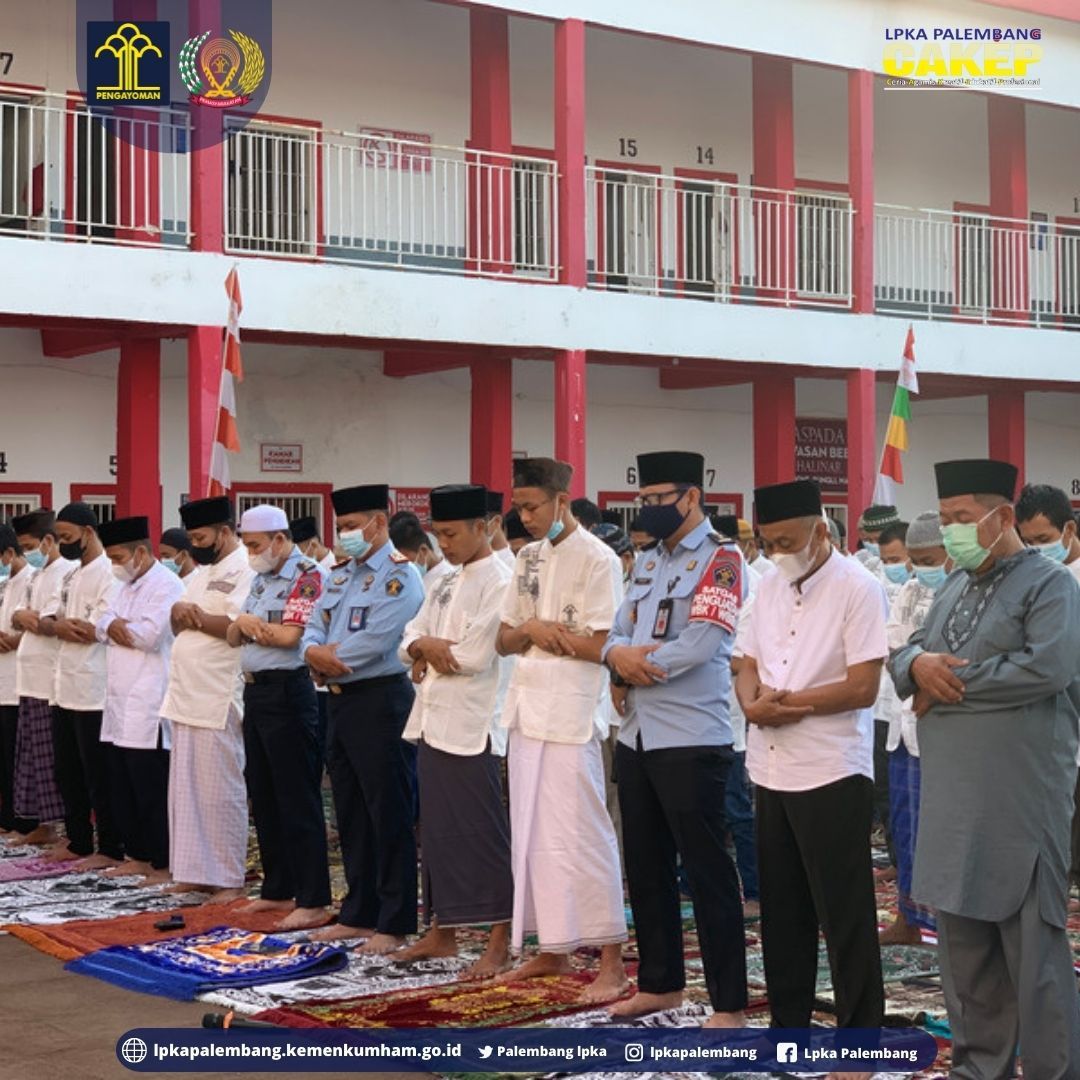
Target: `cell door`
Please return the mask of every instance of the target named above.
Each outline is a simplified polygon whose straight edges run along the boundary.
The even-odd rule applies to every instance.
[[[604,173],[604,225],[606,281],[608,288],[616,291],[655,292],[657,281],[656,182],[652,176],[630,173]]]

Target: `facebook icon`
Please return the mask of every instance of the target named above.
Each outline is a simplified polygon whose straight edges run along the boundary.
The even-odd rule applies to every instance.
[[[798,1044],[787,1042],[782,1042],[777,1044],[777,1062],[781,1064],[794,1064],[798,1062],[799,1051]]]

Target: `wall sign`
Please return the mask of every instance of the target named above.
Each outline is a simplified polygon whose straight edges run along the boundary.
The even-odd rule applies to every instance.
[[[430,511],[429,502],[430,488],[414,487],[399,487],[389,489],[391,514],[404,511],[415,513],[425,529],[430,528]]]
[[[796,479],[816,480],[824,493],[841,493],[846,491],[848,480],[847,457],[847,424],[845,419],[801,417],[796,419]]]
[[[363,165],[370,167],[424,173],[431,173],[432,137],[428,134],[370,127],[360,127],[359,131]]]
[[[303,444],[274,444],[260,443],[260,470],[265,473],[299,473],[303,471]]]

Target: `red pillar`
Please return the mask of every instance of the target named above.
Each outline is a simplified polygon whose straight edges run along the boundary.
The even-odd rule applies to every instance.
[[[755,197],[755,235],[758,263],[758,297],[779,302],[789,299],[794,285],[795,217],[793,192],[795,184],[794,144],[793,67],[791,60],[776,57],[754,55],[752,60],[753,182],[756,187],[775,189]]]
[[[151,538],[155,543],[160,534],[162,517],[160,465],[160,342],[156,339],[135,339],[121,343],[118,377],[117,426],[117,517],[145,515],[150,518]]]
[[[874,119],[873,108],[874,76],[870,70],[854,70],[848,74],[848,167],[849,189],[853,212],[852,235],[852,276],[853,310],[857,312],[872,312],[874,308],[874,176],[873,160],[874,140]]]
[[[555,148],[558,172],[558,202],[559,282],[584,288],[587,282],[586,239],[585,126],[585,25],[581,19],[568,19],[555,24],[554,122]]]
[[[512,193],[510,160],[495,155],[512,153],[509,31],[507,14],[496,10],[471,8],[470,15],[471,120],[469,146],[473,151],[487,152],[470,155],[469,179],[471,264],[483,272],[507,272],[513,268],[513,235],[511,227]]]
[[[993,268],[991,309],[995,317],[1025,318],[1030,309],[1028,264],[1029,246],[1027,233],[1029,216],[1026,154],[1025,106],[1023,100],[991,95],[987,95],[988,120],[990,211],[994,218],[1019,219],[1014,222],[994,223],[990,238],[990,252]]]
[[[1025,466],[1025,393],[1021,390],[993,390],[988,395],[988,436],[989,456],[994,459],[1008,461],[1019,469],[1018,485],[1024,484]]]
[[[470,474],[471,482],[482,484],[509,497],[512,477],[512,422],[513,400],[512,360],[495,357],[482,357],[471,362],[471,413]]]
[[[220,387],[222,334],[227,308],[222,293],[221,324],[191,328],[188,334],[188,394],[189,496],[193,499],[205,497],[208,489],[209,460],[216,424]],[[190,167],[192,248],[198,251],[222,252],[224,247],[224,174],[223,110],[192,107],[192,149],[189,155]],[[188,0],[188,35],[193,36],[208,30],[222,32],[221,0]]]
[[[754,487],[792,481],[795,477],[795,382],[793,376],[768,374],[753,379]]]
[[[867,506],[872,504],[878,466],[876,436],[876,417],[875,372],[867,369],[859,369],[847,373],[847,537],[851,551],[857,546],[857,530],[853,527]]]
[[[574,470],[571,495],[582,498],[586,492],[586,412],[587,394],[585,350],[561,350],[555,354],[555,457],[572,465]]]

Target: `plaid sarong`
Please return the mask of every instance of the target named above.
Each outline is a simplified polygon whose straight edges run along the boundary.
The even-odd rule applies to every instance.
[[[52,729],[52,709],[47,701],[35,698],[21,697],[19,703],[14,782],[14,807],[16,815],[43,823],[64,820],[65,809],[55,777]]]

